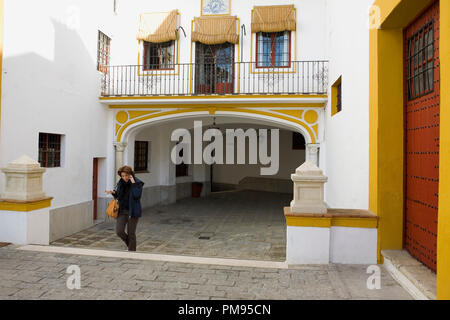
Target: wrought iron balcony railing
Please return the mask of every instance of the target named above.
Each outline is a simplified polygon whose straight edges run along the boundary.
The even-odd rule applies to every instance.
[[[126,96],[170,96],[223,95],[240,95],[263,94],[271,95],[286,94],[326,94],[328,83],[328,61],[292,61],[284,64],[278,63],[284,67],[260,67],[255,62],[218,63],[193,63],[166,65],[162,70],[160,66],[142,65],[107,66],[103,68],[104,75],[102,81],[101,97]]]

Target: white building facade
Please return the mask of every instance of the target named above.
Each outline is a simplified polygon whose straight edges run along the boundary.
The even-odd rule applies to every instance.
[[[191,195],[192,182],[203,182],[202,196],[206,196],[210,190],[224,190],[250,187],[260,191],[292,192],[291,174],[308,159],[318,166],[327,178],[323,200],[329,209],[368,210],[369,176],[369,51],[368,10],[374,0],[304,0],[180,1],[60,0],[50,1],[5,0],[3,7],[3,57],[1,89],[0,167],[5,168],[16,159],[26,154],[46,168],[43,178],[43,189],[52,202],[45,210],[48,227],[41,243],[50,242],[92,226],[95,219],[103,219],[108,199],[103,190],[113,188],[117,179],[117,168],[126,164],[139,168],[136,175],[146,183],[142,200],[144,208],[160,203],[170,203]],[[175,144],[169,137],[176,128],[185,128],[194,133],[194,121],[202,121],[204,128],[217,127],[222,131],[239,128],[280,129],[279,171],[273,176],[260,176],[260,165],[192,164],[177,166],[170,160],[170,153]],[[348,226],[340,222],[332,229],[333,218],[327,217],[329,225],[326,237],[333,233],[343,247],[352,245],[345,241],[346,233],[336,233],[337,228],[353,228],[348,234],[350,239],[366,239],[373,254],[364,254],[364,261],[340,257],[338,262],[376,262],[376,224],[354,221]],[[289,227],[308,228],[307,238],[313,237],[315,227],[301,217]],[[297,235],[290,240],[297,258],[299,250],[301,235]],[[5,175],[0,175],[0,193],[5,193]],[[34,240],[17,240],[28,244]]]

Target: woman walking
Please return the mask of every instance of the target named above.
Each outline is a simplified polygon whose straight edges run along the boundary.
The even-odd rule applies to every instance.
[[[124,241],[128,248],[128,251],[136,251],[136,229],[138,221],[141,216],[141,207],[140,200],[144,183],[135,176],[135,174],[130,166],[123,166],[118,170],[118,174],[121,178],[118,182],[114,191],[106,190],[105,192],[114,196],[114,198],[118,200],[119,208],[116,226],[116,234]],[[127,233],[125,233],[125,226],[127,226]]]

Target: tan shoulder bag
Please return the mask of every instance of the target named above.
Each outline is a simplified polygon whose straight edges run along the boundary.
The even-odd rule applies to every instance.
[[[111,217],[115,219],[117,219],[119,207],[118,201],[115,199],[114,199],[110,201],[106,210],[106,214]]]

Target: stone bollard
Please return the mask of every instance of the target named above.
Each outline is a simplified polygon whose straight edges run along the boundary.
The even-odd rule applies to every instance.
[[[43,174],[46,168],[41,168],[39,163],[29,157],[24,155],[8,164],[7,168],[0,169],[6,176],[5,192],[1,194],[0,201],[0,242],[7,242],[15,244],[33,244],[48,245],[50,242],[50,210],[52,198],[46,196],[43,190]]]
[[[294,198],[291,202],[290,206],[292,214],[299,213],[309,213],[307,214],[327,213],[327,207],[324,201],[324,185],[328,178],[322,173],[324,172],[311,161],[307,161],[296,169],[296,173],[291,175],[291,178],[294,184]]]
[[[307,160],[291,176],[294,186],[294,196],[289,207],[284,207],[284,212],[286,219],[287,228],[286,251],[286,259],[288,264],[329,264],[330,230],[330,225],[331,219],[327,213],[327,207],[324,201],[324,185],[328,178],[323,175],[323,171],[312,162]]]
[[[6,182],[5,191],[1,196],[1,200],[5,201],[24,202],[40,201],[47,198],[43,190],[43,182],[42,177],[46,169],[41,167],[39,163],[35,161],[31,158],[25,155],[9,163],[7,167],[0,170],[6,175]]]

